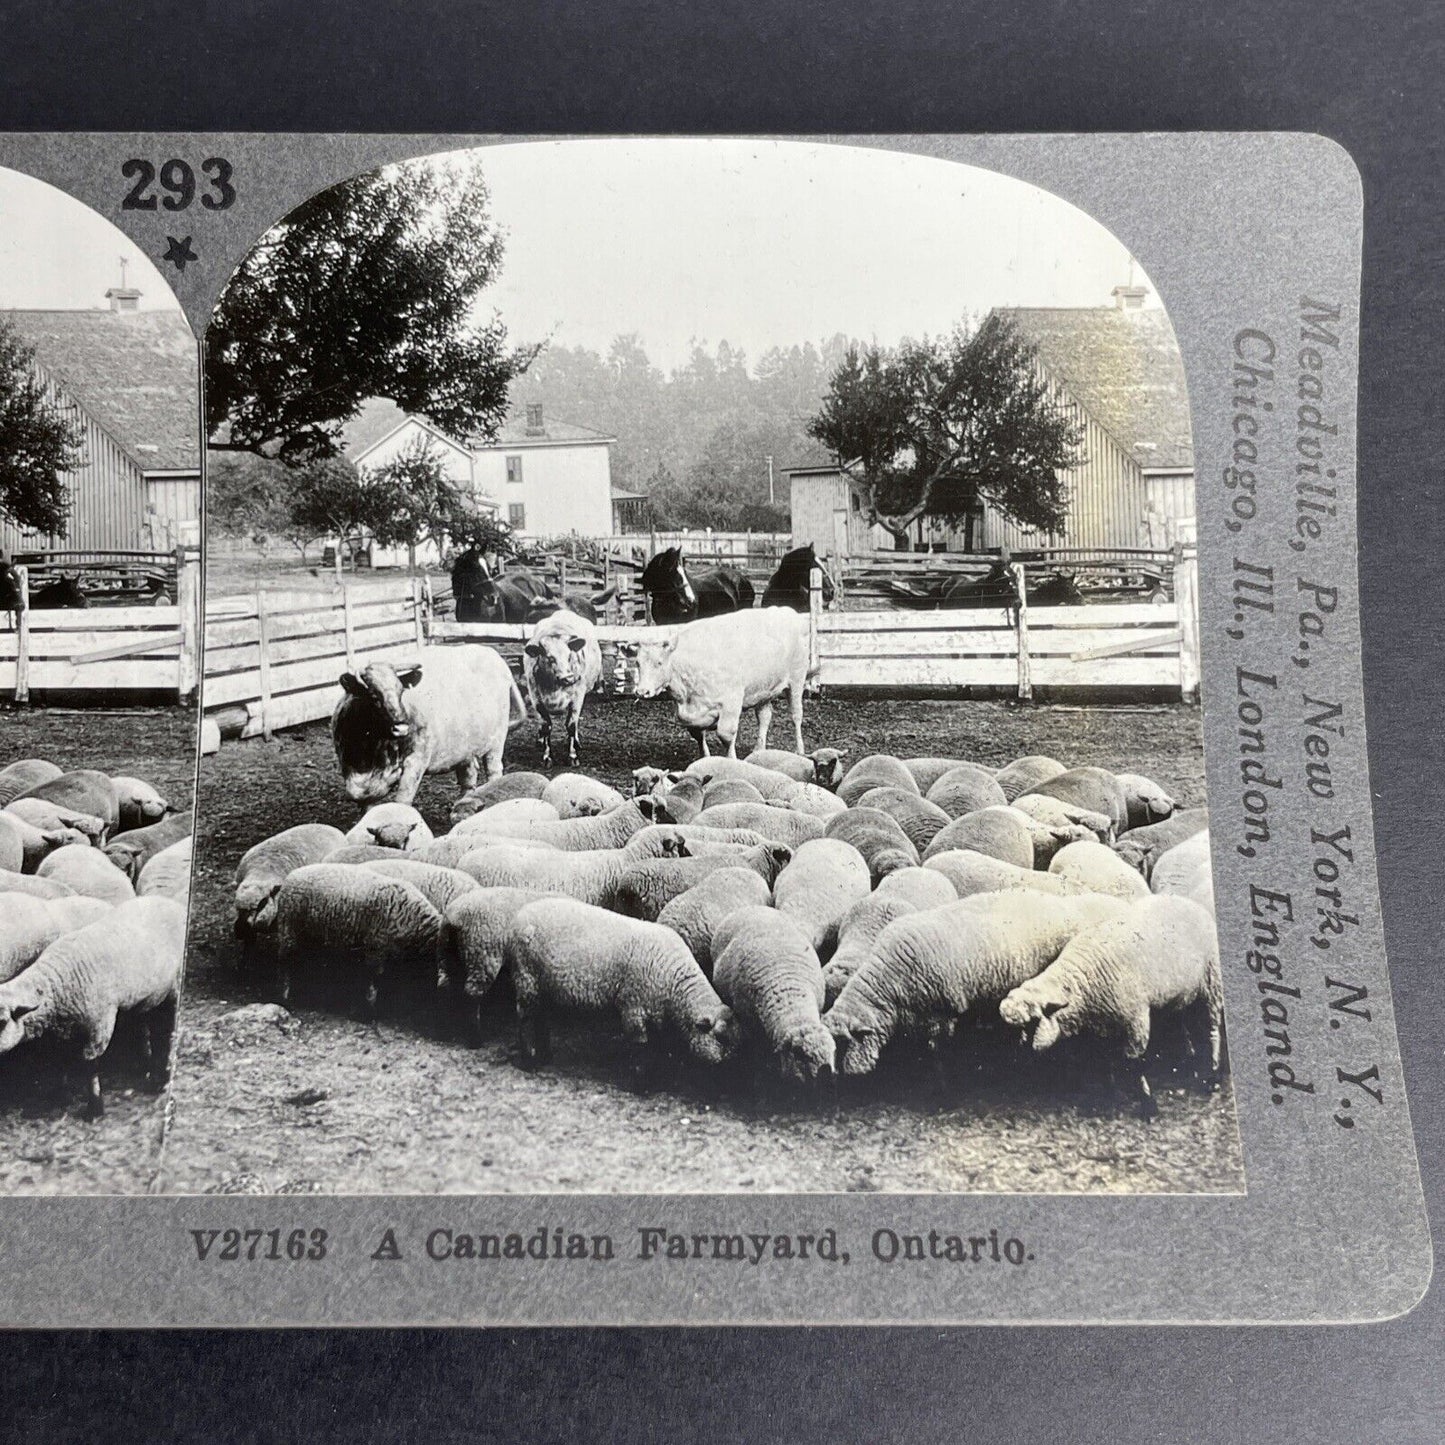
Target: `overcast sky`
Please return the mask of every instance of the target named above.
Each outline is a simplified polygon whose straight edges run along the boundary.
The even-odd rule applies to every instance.
[[[821,340],[839,331],[891,344],[902,336],[941,332],[966,313],[981,314],[994,305],[1112,305],[1111,289],[1129,279],[1128,251],[1099,224],[1064,201],[1022,182],[954,163],[859,148],[782,142],[648,139],[529,143],[475,152],[492,191],[494,215],[509,235],[502,277],[484,296],[519,342],[554,334],[558,341],[604,351],[618,332],[639,331],[653,361],[667,368],[687,360],[690,338],[741,345],[753,361],[769,346]]]
[[[120,257],[127,258],[127,283],[141,289],[140,308],[174,308],[178,305],[163,278],[132,241],[87,206],[43,182],[0,167],[0,309],[33,308],[84,309],[107,306],[104,292],[121,281]]]

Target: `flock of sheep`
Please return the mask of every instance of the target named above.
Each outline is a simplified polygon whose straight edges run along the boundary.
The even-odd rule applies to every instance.
[[[273,963],[279,1001],[323,994],[370,1017],[409,991],[438,1008],[441,1031],[477,1034],[488,998],[511,992],[523,1066],[550,1060],[554,1019],[570,1017],[621,1032],[645,1062],[666,1051],[711,1067],[737,1058],[754,1079],[778,1078],[809,1086],[835,1075],[868,1075],[884,1051],[908,1040],[936,1049],[966,1017],[999,1019],[1041,1051],[1072,1035],[1100,1035],[1147,1116],[1155,1109],[1143,1062],[1159,1015],[1178,1015],[1190,1053],[1201,1046],[1200,1081],[1217,1088],[1221,1072],[1222,1008],[1205,809],[1182,810],[1149,778],[1029,756],[996,770],[952,758],[865,757],[848,767],[835,749],[805,755],[764,749],[745,759],[703,756],[680,773],[638,768],[631,798],[584,774],[503,773],[463,793],[439,837],[410,803],[379,802],[348,832],[320,822],[296,826],[252,846],[236,869],[236,931],[247,967]]]
[[[103,1113],[100,1066],[121,1018],[139,1023],[150,1086],[160,1090],[168,1078],[183,960],[191,852],[192,814],[175,810],[147,781],[88,769],[65,771],[48,760],[27,758],[0,769],[0,1056],[24,1046],[37,1062],[47,1057],[65,1076],[78,1066],[84,1070],[89,1117]]]

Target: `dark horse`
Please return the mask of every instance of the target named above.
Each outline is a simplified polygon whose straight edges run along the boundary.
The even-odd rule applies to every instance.
[[[804,614],[810,610],[810,582],[812,569],[819,566],[813,544],[791,550],[783,556],[763,595],[761,607],[784,606]],[[826,569],[822,569],[821,591],[823,604],[830,604],[834,597],[834,589]]]
[[[451,572],[452,589],[456,605],[456,619],[460,622],[522,623],[533,603],[548,596],[547,586],[522,568],[509,573],[498,580],[493,579],[477,548],[466,549],[454,562]]]
[[[999,559],[983,577],[957,580],[945,584],[939,595],[938,606],[944,608],[979,608],[1002,607],[1014,610],[1019,602],[1016,584],[1007,559]],[[1036,583],[1026,580],[1027,601],[1030,606],[1082,605],[1084,598],[1072,574],[1056,571]]]
[[[8,561],[0,560],[0,611],[8,615],[9,630],[14,631],[18,629],[18,618],[23,608],[23,600],[21,592],[19,575]]]
[[[30,598],[31,607],[37,609],[85,608],[89,606],[87,595],[76,577],[62,576],[56,580],[32,592]]]
[[[641,574],[640,583],[651,602],[653,623],[668,625],[750,609],[756,596],[751,582],[743,572],[730,566],[717,566],[691,580],[685,570],[680,547],[671,547],[653,556]]]

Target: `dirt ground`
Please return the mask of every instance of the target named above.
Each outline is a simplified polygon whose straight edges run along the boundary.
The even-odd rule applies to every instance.
[[[147,1090],[136,1040],[119,1032],[101,1068],[107,1107],[104,1119],[92,1123],[83,1117],[84,1087],[79,1072],[70,1088],[63,1087],[56,1061],[23,1049],[0,1059],[0,1193],[123,1194],[147,1192],[152,1186],[159,1159],[166,1099]],[[195,781],[197,718],[194,710],[177,707],[114,709],[13,709],[0,710],[4,762],[26,757],[46,757],[64,769],[90,768],[144,778],[180,806],[190,805]]]
[[[348,825],[357,815],[343,795],[324,723],[262,741],[228,745],[200,766],[201,811],[187,984],[172,1120],[159,1187],[166,1192],[620,1192],[779,1191],[1228,1192],[1244,1187],[1231,1092],[1207,1097],[1159,1082],[1160,1117],[1150,1126],[1097,1088],[1097,1072],[1062,1057],[1047,1069],[1014,1042],[982,1028],[961,1029],[956,1051],[939,1069],[899,1053],[869,1079],[840,1081],[835,1101],[820,1103],[760,1096],[736,1073],[691,1069],[639,1093],[621,1042],[585,1025],[558,1030],[554,1063],[531,1075],[510,1063],[512,1031],[505,999],[493,1002],[481,1049],[437,1037],[423,1017],[385,1016],[377,1028],[305,1006],[277,1021],[237,1019],[234,1010],[266,999],[265,991],[238,978],[231,929],[232,870],[244,849],[273,832],[309,819]],[[994,765],[1034,751],[1149,774],[1188,806],[1204,801],[1199,712],[1176,705],[1140,708],[1016,706],[1003,703],[831,698],[809,705],[807,744],[848,745],[855,757],[871,751],[962,756]],[[626,789],[635,765],[682,766],[694,755],[667,702],[591,701],[584,717],[584,770]],[[446,776],[428,781],[417,802],[435,829],[444,830],[456,785]],[[532,727],[512,736],[508,768],[536,768],[540,754]]]

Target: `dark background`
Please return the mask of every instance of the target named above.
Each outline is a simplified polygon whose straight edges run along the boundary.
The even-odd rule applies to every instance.
[[[1442,242],[1440,179],[1445,166],[1445,8],[1427,2],[1072,0],[994,6],[867,0],[710,0],[691,8],[672,0],[354,3],[344,7],[266,0],[94,7],[71,0],[14,0],[4,8],[0,129],[823,132],[840,131],[1296,130],[1322,132],[1350,150],[1364,177],[1366,209],[1360,452],[1360,558],[1366,622],[1366,689],[1387,929],[1402,1048],[1429,1200],[1442,1199],[1442,994],[1439,818],[1445,814],[1440,697]],[[774,1440],[1436,1441],[1445,1438],[1445,1315],[1439,1284],[1409,1317],[1382,1326],[1318,1329],[645,1331],[53,1334],[7,1338],[0,1438],[316,1438]]]

